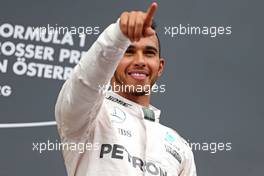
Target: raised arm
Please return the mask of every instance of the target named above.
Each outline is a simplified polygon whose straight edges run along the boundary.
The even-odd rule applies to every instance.
[[[156,33],[151,28],[153,15],[157,8],[157,4],[153,3],[149,8],[149,9],[146,13],[142,12],[126,12],[122,13],[119,20],[105,29],[96,41],[75,67],[70,79],[65,82],[58,97],[55,109],[55,114],[58,125],[59,132],[62,137],[73,137],[80,134],[84,131],[88,124],[93,122],[97,115],[98,111],[99,111],[103,101],[104,95],[100,88],[101,87],[108,84],[119,62],[131,41],[139,40],[142,36],[149,36]]]

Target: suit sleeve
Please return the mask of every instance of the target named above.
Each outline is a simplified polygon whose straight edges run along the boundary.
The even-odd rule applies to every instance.
[[[99,37],[75,67],[71,76],[64,84],[59,94],[55,108],[55,116],[58,126],[58,130],[62,138],[63,137],[69,137],[80,136],[84,131],[95,119],[101,107],[104,97],[104,93],[100,87],[104,86],[108,84],[119,62],[130,43],[129,39],[124,36],[120,29],[118,20],[116,23],[112,24],[103,31]]]
[[[188,147],[188,151],[186,155],[187,155],[185,160],[184,163],[182,173],[181,171],[180,176],[197,176],[196,169],[196,167],[193,154],[192,150],[189,148]]]

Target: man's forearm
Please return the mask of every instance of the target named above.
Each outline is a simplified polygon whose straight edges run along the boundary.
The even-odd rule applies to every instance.
[[[126,49],[130,43],[120,30],[118,22],[111,25],[103,32],[92,46],[84,56],[83,56],[78,64],[75,68],[70,79],[66,81],[61,91],[57,101],[56,108],[56,119],[58,123],[60,129],[60,123],[64,129],[61,129],[66,135],[72,133],[78,132],[84,125],[91,122],[95,117],[91,111],[95,112],[98,111],[104,97],[103,93],[100,89],[101,87],[106,85],[110,80],[117,66],[119,61],[122,57]]]

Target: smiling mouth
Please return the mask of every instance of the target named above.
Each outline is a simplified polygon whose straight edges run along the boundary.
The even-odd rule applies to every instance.
[[[149,75],[147,72],[143,71],[130,71],[132,72],[128,72],[128,76],[129,74],[133,79],[138,80],[145,80]]]

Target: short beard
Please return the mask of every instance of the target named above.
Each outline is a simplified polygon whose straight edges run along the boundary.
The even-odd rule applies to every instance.
[[[140,92],[134,91],[133,92],[129,92],[131,95],[136,96],[142,96],[149,95],[149,92],[147,91],[148,92],[144,91]]]

